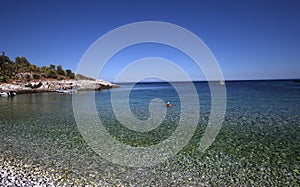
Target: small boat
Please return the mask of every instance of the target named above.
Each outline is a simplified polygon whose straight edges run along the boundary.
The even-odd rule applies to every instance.
[[[8,97],[8,93],[4,92],[0,92],[0,97]]]
[[[16,93],[15,91],[6,91],[8,92],[3,91],[1,93],[0,91],[0,96],[3,97],[13,97],[17,94]]]
[[[225,81],[221,80],[221,82],[220,80],[218,84],[221,85],[225,85]]]

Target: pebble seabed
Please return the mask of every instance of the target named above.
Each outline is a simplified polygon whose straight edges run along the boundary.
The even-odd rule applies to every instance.
[[[298,106],[288,102],[286,107],[273,102],[267,103],[263,108],[249,102],[241,106],[238,101],[236,106],[229,103],[224,123],[213,144],[202,154],[198,149],[200,141],[207,124],[209,111],[200,115],[199,125],[188,145],[175,156],[165,162],[152,167],[138,168],[127,167],[114,164],[102,158],[89,147],[81,135],[76,125],[72,109],[69,100],[63,100],[68,97],[48,94],[46,98],[38,95],[29,99],[36,99],[36,102],[30,100],[32,106],[28,107],[27,99],[22,103],[22,97],[15,97],[19,100],[14,106],[12,100],[5,100],[6,106],[0,105],[7,108],[5,114],[0,112],[0,186],[149,186],[300,186],[300,119]],[[124,128],[113,118],[105,105],[99,105],[99,115],[103,115],[101,119],[112,136],[122,143],[134,146],[147,146],[155,144],[169,137],[178,122],[178,115],[170,113],[160,127],[150,132],[144,133],[134,133]],[[41,105],[39,98],[47,100],[48,105]],[[124,155],[120,154],[120,159],[125,159]],[[22,107],[26,108],[26,111],[22,111]],[[233,97],[234,102],[238,99]]]
[[[204,128],[199,127],[190,143],[179,153],[165,162],[152,167],[142,168],[131,168],[114,164],[100,157],[85,143],[77,129],[72,127],[56,130],[50,126],[44,129],[40,135],[34,135],[35,130],[30,127],[25,128],[30,130],[30,134],[19,126],[14,126],[10,136],[5,136],[1,144],[0,163],[1,186],[296,186],[300,186],[299,149],[299,128],[294,129],[293,125],[286,126],[280,124],[269,126],[265,123],[257,126],[247,119],[238,119],[245,125],[224,125],[213,145],[203,154],[197,151],[195,142],[202,133]],[[18,136],[12,135],[19,130],[23,132]],[[285,138],[285,133],[289,133],[289,138]],[[273,137],[275,131],[277,136]],[[232,119],[228,118],[227,123]]]
[[[254,92],[246,89],[240,98],[239,91],[244,87],[244,83],[229,94],[228,103],[225,119],[221,129],[212,145],[203,154],[197,149],[208,121],[209,108],[201,111],[199,125],[187,146],[176,155],[165,162],[151,167],[139,168],[134,168],[117,165],[102,158],[89,147],[81,135],[76,124],[68,95],[54,95],[49,94],[21,97],[16,97],[16,103],[9,99],[2,100],[0,107],[0,186],[154,186],[300,186],[300,124],[298,87],[288,94],[276,96],[276,92],[272,91],[266,99],[262,93],[255,97],[251,96]],[[103,115],[101,119],[112,136],[120,142],[133,146],[147,146],[155,144],[169,137],[176,127],[178,120],[177,110],[170,109],[165,121],[155,130],[145,133],[134,133],[123,127],[112,117],[112,113],[106,105],[99,105],[100,109],[99,115]],[[249,101],[245,101],[246,95],[249,94]],[[120,154],[120,159],[125,159],[124,155]],[[105,96],[101,102],[106,102]],[[136,111],[143,111],[139,107]]]

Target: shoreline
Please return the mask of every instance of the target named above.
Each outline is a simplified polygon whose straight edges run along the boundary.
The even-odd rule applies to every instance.
[[[25,82],[17,83],[19,82],[6,83],[0,84],[0,91],[3,92],[7,92],[12,91],[17,93],[18,94],[36,93],[51,92],[56,92],[57,89],[61,89],[63,88],[67,89],[76,87],[78,91],[99,90],[105,89],[118,88],[119,86],[115,84],[102,80],[59,80],[61,81],[55,80],[46,80],[42,81],[40,80],[38,81],[30,81],[26,83]]]

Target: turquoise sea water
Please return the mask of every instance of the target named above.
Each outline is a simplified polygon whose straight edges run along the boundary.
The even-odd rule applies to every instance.
[[[114,164],[102,158],[89,147],[77,128],[72,109],[72,95],[63,95],[54,93],[20,94],[13,98],[0,98],[0,155],[3,159],[12,160],[17,163],[27,163],[64,176],[63,180],[71,181],[77,179],[86,184],[95,183],[110,186],[120,185],[124,186],[133,185],[153,185],[162,186],[171,185],[214,186],[243,185],[284,186],[288,185],[295,186],[300,184],[300,84],[292,81],[243,81],[239,82],[226,82],[227,98],[227,107],[224,122],[215,141],[202,155],[197,148],[208,121],[211,107],[211,98],[208,84],[204,82],[198,82],[194,83],[199,96],[200,106],[200,117],[198,126],[193,136],[187,145],[174,157],[165,162],[149,168],[131,168]],[[149,109],[149,102],[155,98],[160,98],[166,102],[170,101],[173,105],[167,112],[165,119],[160,126],[150,132],[135,132],[125,127],[115,118],[111,102],[111,92],[123,92],[130,88],[125,84],[121,84],[120,88],[95,92],[96,109],[103,124],[109,133],[117,140],[124,144],[136,147],[151,146],[167,139],[175,130],[180,120],[181,105],[179,96],[175,89],[168,83],[138,83],[130,93],[129,102],[131,111],[136,118],[145,120],[150,116]],[[85,96],[92,93],[88,92],[78,92],[76,97]],[[185,89],[185,83],[176,83],[180,87]],[[121,97],[118,102],[123,102]],[[68,171],[67,175],[63,171]]]

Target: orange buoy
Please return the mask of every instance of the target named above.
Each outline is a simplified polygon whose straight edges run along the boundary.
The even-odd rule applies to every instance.
[[[169,102],[167,102],[166,106],[169,107],[171,107],[173,105]]]

